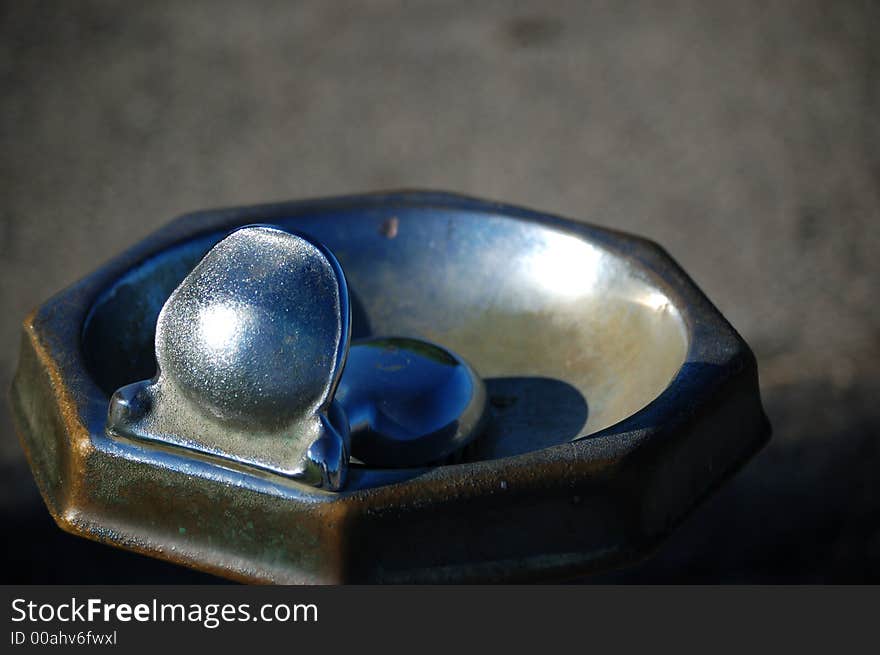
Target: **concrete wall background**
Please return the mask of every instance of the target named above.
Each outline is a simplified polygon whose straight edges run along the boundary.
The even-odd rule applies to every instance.
[[[652,561],[599,579],[610,581],[791,582],[880,580],[880,307],[880,43],[880,6],[870,2],[452,2],[178,2],[127,3],[3,2],[0,13],[0,384],[8,388],[17,355],[19,322],[30,308],[179,213],[200,208],[403,187],[438,188],[517,203],[650,236],[670,251],[749,341],[759,358],[765,402],[776,432],[770,446],[687,523]],[[0,510],[11,535],[3,546],[7,580],[86,581],[201,580],[199,575],[64,536],[48,520],[22,461],[4,403],[0,411]],[[58,559],[59,551],[82,563],[74,571]]]

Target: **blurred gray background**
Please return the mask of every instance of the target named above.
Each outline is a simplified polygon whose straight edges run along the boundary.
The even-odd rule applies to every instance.
[[[20,2],[0,4],[0,386],[8,388],[17,357],[19,324],[29,309],[180,213],[195,209],[403,187],[443,189],[506,201],[649,236],[666,247],[747,339],[758,356],[765,404],[775,430],[771,444],[686,523],[652,559],[596,580],[633,582],[850,582],[880,580],[880,124],[880,4],[869,2],[377,2]],[[61,580],[85,582],[206,581],[207,577],[64,535],[50,522],[23,462],[5,402],[0,408],[0,515],[5,529],[4,582]]]

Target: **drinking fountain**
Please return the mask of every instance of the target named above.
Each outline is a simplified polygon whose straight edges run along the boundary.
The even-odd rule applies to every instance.
[[[755,358],[745,342],[665,250],[643,238],[504,204],[437,192],[397,192],[206,211],[182,216],[41,305],[25,319],[19,364],[10,393],[16,428],[43,499],[58,525],[72,533],[235,580],[271,583],[364,583],[555,581],[626,565],[649,555],[702,500],[741,467],[769,438],[770,428],[761,405]]]

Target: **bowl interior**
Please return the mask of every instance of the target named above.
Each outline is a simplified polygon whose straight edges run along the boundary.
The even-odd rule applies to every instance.
[[[393,210],[337,211],[272,221],[277,226],[310,234],[328,246],[342,263],[352,294],[353,338],[371,335],[408,336],[432,340],[463,355],[486,380],[493,412],[489,429],[469,457],[494,458],[530,451],[588,435],[622,420],[648,404],[664,390],[686,359],[687,338],[680,312],[646,272],[602,246],[549,225],[500,215],[425,207]],[[226,231],[204,235],[174,246],[130,269],[102,294],[92,308],[83,330],[83,349],[90,372],[108,397],[118,387],[154,375],[153,341],[157,316],[166,298],[203,255]]]

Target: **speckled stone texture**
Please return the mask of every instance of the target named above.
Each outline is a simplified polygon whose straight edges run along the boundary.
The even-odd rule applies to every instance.
[[[742,333],[758,355],[765,403],[775,430],[773,442],[719,493],[702,507],[651,560],[628,570],[595,578],[602,581],[805,582],[880,580],[880,96],[880,4],[869,2],[510,3],[512,2],[283,2],[79,3],[5,2],[0,7],[0,384],[8,388],[17,352],[20,321],[30,308],[178,214],[192,209],[401,187],[437,188],[508,201],[646,235],[667,248]],[[208,577],[66,536],[53,526],[28,475],[4,404],[0,410],[0,515],[4,524],[3,581],[198,581]]]

